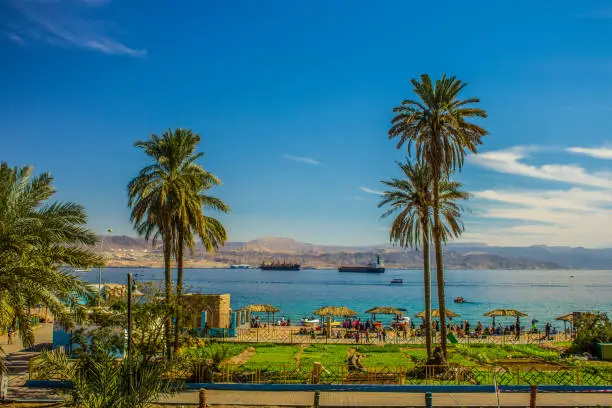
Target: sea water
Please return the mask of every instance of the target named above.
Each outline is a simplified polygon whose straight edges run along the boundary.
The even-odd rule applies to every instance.
[[[249,304],[272,304],[282,311],[274,316],[278,319],[284,316],[296,324],[301,317],[310,316],[312,311],[326,305],[346,306],[358,312],[363,319],[370,317],[364,312],[373,306],[390,306],[407,309],[406,315],[411,316],[423,310],[423,274],[421,270],[388,270],[382,274],[352,273],[341,273],[336,270],[264,271],[257,269],[184,269],[185,292],[202,293],[229,293],[231,297],[231,307],[235,310]],[[612,271],[562,270],[446,270],[446,307],[462,316],[452,319],[457,322],[468,320],[473,324],[479,321],[489,325],[491,320],[482,314],[495,308],[516,309],[529,315],[521,323],[526,324],[535,317],[540,328],[549,320],[558,329],[563,328],[563,322],[555,321],[557,317],[575,311],[597,310],[612,313]],[[125,283],[127,273],[134,273],[136,281],[163,281],[163,269],[147,268],[107,268],[102,271],[103,282]],[[80,274],[88,282],[98,283],[98,270]],[[437,308],[436,276],[432,276],[432,308]],[[514,323],[514,319],[509,317],[495,319],[503,325]],[[460,296],[467,301],[462,304],[453,303],[453,299]],[[389,284],[393,278],[403,279],[403,284]]]

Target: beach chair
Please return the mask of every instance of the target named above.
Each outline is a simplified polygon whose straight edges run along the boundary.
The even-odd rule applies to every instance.
[[[457,344],[459,343],[455,335],[452,332],[447,335],[447,337],[448,341],[452,344]]]

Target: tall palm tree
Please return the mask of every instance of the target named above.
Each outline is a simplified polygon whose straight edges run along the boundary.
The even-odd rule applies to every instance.
[[[177,302],[174,346],[175,350],[179,348],[179,336],[181,321],[180,301],[183,291],[183,265],[185,249],[187,248],[193,253],[195,249],[195,235],[199,237],[204,247],[209,253],[213,253],[216,249],[224,244],[227,239],[227,233],[221,222],[214,218],[205,215],[205,210],[213,210],[228,213],[231,209],[219,198],[207,195],[207,191],[213,187],[221,184],[220,179],[197,164],[195,160],[203,156],[203,153],[194,153],[200,140],[200,136],[189,131],[180,129],[175,132],[175,136],[180,140],[185,160],[182,171],[182,175],[188,182],[191,188],[183,192],[181,203],[173,217],[174,245],[175,257],[177,261],[177,283],[176,290]]]
[[[152,135],[149,140],[136,142],[135,146],[141,148],[153,159],[153,163],[147,166],[128,184],[129,196],[129,204],[132,209],[131,219],[137,231],[147,239],[162,240],[164,257],[166,302],[170,304],[172,300],[172,282],[171,263],[173,254],[178,263],[177,292],[178,298],[182,293],[183,267],[184,247],[194,248],[193,233],[203,238],[204,246],[213,248],[226,240],[225,230],[217,220],[204,216],[202,208],[207,206],[224,211],[230,210],[221,200],[203,194],[207,189],[220,183],[217,177],[205,170],[195,161],[203,155],[195,152],[201,137],[186,129],[167,130],[162,136]],[[165,328],[167,354],[171,355],[171,323],[169,318]]]
[[[10,167],[4,161],[0,165],[0,324],[5,327],[7,323],[18,327],[21,340],[25,346],[31,346],[34,342],[29,310],[37,306],[48,308],[57,320],[69,323],[71,319],[71,311],[69,306],[73,298],[88,298],[92,296],[85,283],[71,274],[69,269],[102,266],[103,260],[93,249],[97,239],[94,233],[86,228],[87,217],[82,206],[72,202],[49,201],[55,192],[52,185],[53,177],[46,172],[34,177],[32,167]]]
[[[180,200],[182,190],[189,189],[184,184],[182,178],[177,175],[179,166],[172,153],[175,149],[172,130],[166,132],[160,137],[153,134],[149,140],[135,142],[135,146],[140,148],[151,158],[153,162],[141,169],[138,175],[128,183],[128,206],[132,208],[130,219],[139,235],[143,235],[146,241],[152,239],[154,246],[158,239],[162,240],[164,264],[165,290],[166,303],[170,305],[172,294],[172,280],[171,261],[173,249],[173,243],[172,216]],[[171,320],[168,316],[165,327],[166,356],[171,357]]]
[[[472,106],[480,100],[473,98],[463,100],[459,99],[459,94],[467,84],[457,79],[444,75],[433,84],[428,74],[422,74],[420,80],[412,79],[413,89],[419,100],[405,100],[392,111],[397,114],[392,120],[392,126],[389,131],[389,139],[399,138],[397,148],[401,148],[407,141],[409,154],[414,143],[416,160],[420,163],[427,163],[431,168],[433,180],[433,235],[435,247],[436,270],[442,341],[442,356],[446,358],[446,336],[444,274],[442,247],[442,225],[440,219],[440,206],[439,185],[442,179],[456,170],[461,170],[467,152],[477,153],[477,148],[482,142],[481,138],[488,133],[485,129],[468,120],[472,118],[487,118],[487,113],[483,110]]]
[[[396,243],[402,247],[423,248],[423,267],[425,314],[425,332],[428,361],[432,356],[431,313],[430,242],[429,231],[432,224],[433,188],[431,169],[426,164],[413,166],[407,159],[406,163],[397,163],[403,174],[403,178],[397,178],[381,182],[391,189],[386,190],[378,207],[387,206],[391,207],[381,216],[384,218],[397,213],[390,230],[390,241]],[[443,216],[443,233],[442,238],[445,243],[449,238],[458,236],[463,230],[463,225],[460,220],[461,208],[455,201],[469,198],[468,194],[460,190],[462,184],[444,179],[440,186],[440,203]]]

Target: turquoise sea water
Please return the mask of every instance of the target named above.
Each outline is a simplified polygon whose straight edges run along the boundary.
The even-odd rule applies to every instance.
[[[259,303],[273,304],[281,309],[280,317],[284,315],[297,323],[301,317],[309,316],[312,311],[324,305],[342,305],[354,309],[366,318],[365,311],[374,306],[392,306],[406,308],[410,317],[423,310],[422,270],[388,270],[383,274],[340,273],[336,270],[264,271],[257,269],[186,269],[185,274],[185,290],[198,293],[230,293],[232,309],[237,309],[248,304]],[[446,275],[447,307],[462,316],[456,319],[487,323],[491,320],[481,315],[487,311],[498,308],[514,308],[529,314],[524,323],[535,317],[540,327],[550,320],[556,328],[563,328],[563,322],[553,321],[557,317],[573,311],[597,310],[612,313],[612,271],[554,270],[447,270]],[[150,281],[163,280],[163,269],[117,268],[103,269],[103,282],[125,283],[128,271],[136,274],[136,281]],[[91,283],[98,283],[98,270],[80,274]],[[434,280],[432,287],[433,308],[437,308],[437,299]],[[458,296],[464,297],[468,302],[456,305],[452,300]],[[392,278],[401,278],[405,282],[401,285],[390,285]],[[512,318],[496,319],[503,324],[512,324]]]

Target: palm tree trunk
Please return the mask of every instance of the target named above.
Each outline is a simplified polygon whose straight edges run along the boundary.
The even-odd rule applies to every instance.
[[[437,288],[440,320],[440,329],[442,356],[445,361],[446,359],[447,343],[446,334],[447,336],[445,305],[444,273],[441,234],[441,226],[439,210],[439,189],[440,173],[434,175],[433,185],[434,191],[434,206],[433,210],[434,214],[434,239],[435,247],[436,269]]]
[[[429,224],[424,217],[421,222],[423,243],[423,266],[424,286],[425,320],[425,336],[427,356],[427,360],[430,360],[432,356],[432,346],[431,323],[431,288],[430,265],[430,253],[429,230]]]
[[[171,267],[172,245],[171,237],[168,234],[163,237],[164,255],[165,281],[165,293],[166,307],[170,307],[171,303],[172,289],[172,276]],[[165,328],[165,333],[166,355],[169,358],[173,357],[171,347],[172,343],[171,336],[171,313],[167,313]]]
[[[174,349],[176,353],[179,347],[179,339],[181,316],[181,309],[180,301],[183,291],[183,269],[184,247],[184,236],[182,229],[179,229],[178,233],[177,248],[177,278],[176,299],[176,303],[175,314],[176,318],[174,338]]]

